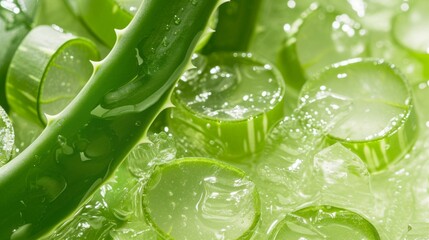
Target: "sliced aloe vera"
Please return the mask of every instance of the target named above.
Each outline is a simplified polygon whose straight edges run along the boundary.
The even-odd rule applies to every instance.
[[[371,57],[381,58],[395,65],[400,69],[407,79],[411,84],[422,81],[424,77],[424,67],[421,61],[413,54],[405,49],[401,46],[396,43],[392,36],[391,32],[373,32],[371,35],[371,40],[369,45],[370,53]]]
[[[340,142],[358,155],[367,164],[369,171],[376,171],[384,169],[391,163],[402,157],[413,145],[417,136],[417,121],[408,84],[403,77],[395,67],[380,60],[367,60],[355,59],[336,64],[326,70],[304,86],[300,98],[301,111],[306,115],[305,121],[309,124],[323,120],[323,116],[318,115],[326,104],[344,108],[340,117],[333,122],[328,134],[327,141],[331,143]]]
[[[143,198],[143,206],[147,220],[158,232],[164,239],[186,239],[190,240],[211,239],[246,239],[250,238],[259,220],[260,211],[259,198],[254,184],[243,171],[217,161],[203,158],[185,158],[162,165],[156,168],[145,186]]]
[[[333,240],[354,239],[379,240],[380,238],[378,233],[374,226],[364,218],[358,214],[348,210],[329,206],[324,205],[320,206],[313,206],[302,209],[289,214],[277,225],[271,234],[269,240],[300,240],[304,239],[319,240],[328,239]]]
[[[207,148],[207,153],[229,158],[239,157],[258,151],[263,145],[267,133],[273,124],[283,116],[284,84],[282,77],[272,65],[256,60],[250,53],[213,53],[207,57],[199,56],[193,61],[198,67],[185,73],[175,89],[172,100],[177,107],[172,110],[170,125],[173,131],[197,144],[197,148]]]
[[[394,38],[396,42],[422,61],[425,65],[429,58],[429,27],[426,23],[429,21],[429,17],[427,13],[429,10],[429,2],[422,0],[417,0],[409,4],[409,10],[397,14],[393,20],[392,29],[392,33]],[[423,68],[425,76],[425,78],[429,77],[429,71],[425,68]]]
[[[47,120],[46,115],[56,115],[74,98],[87,81],[93,72],[92,65],[89,60],[96,60],[99,58],[97,49],[93,43],[85,39],[76,37],[59,31],[47,26],[39,26],[32,30],[25,38],[15,54],[8,72],[6,87],[7,97],[13,111],[29,119],[40,119],[41,123],[46,124]],[[74,71],[74,69],[79,69],[79,71]]]
[[[418,0],[411,3],[413,4],[409,6],[409,10],[401,13],[396,16],[393,21],[392,31],[393,35],[398,42],[399,43],[406,48],[416,53],[421,54],[429,54],[429,27],[426,23],[429,19],[427,12],[429,11],[429,2],[424,0]]]
[[[336,62],[352,58],[366,56],[367,31],[361,27],[361,25],[347,15],[329,10],[315,4],[313,4],[293,25],[289,33],[290,35],[281,50],[278,57],[278,65],[287,83],[296,89],[300,89],[308,77],[320,71],[325,67]]]

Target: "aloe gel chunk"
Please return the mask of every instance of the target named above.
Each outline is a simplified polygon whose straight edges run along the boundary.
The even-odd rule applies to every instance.
[[[147,220],[158,232],[164,238],[197,240],[202,239],[249,239],[259,219],[259,198],[254,184],[245,173],[231,166],[213,160],[201,158],[185,158],[162,165],[155,169],[144,189],[143,206]]]
[[[5,163],[9,161],[12,156],[12,153],[14,148],[15,136],[14,129],[10,120],[5,110],[0,106],[0,166],[4,165]]]

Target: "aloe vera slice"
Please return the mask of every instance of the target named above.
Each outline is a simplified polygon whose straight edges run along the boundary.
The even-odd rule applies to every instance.
[[[371,40],[369,45],[370,53],[371,57],[381,58],[397,66],[405,76],[410,83],[411,84],[419,82],[423,80],[424,76],[424,67],[421,61],[412,53],[406,49],[399,45],[397,43],[390,32],[373,32],[371,35]]]
[[[185,158],[161,165],[153,172],[144,189],[143,206],[147,220],[159,233],[165,239],[187,239],[191,240],[208,239],[248,239],[251,235],[259,220],[260,209],[258,195],[254,184],[243,171],[217,161],[203,158]]]
[[[358,214],[348,210],[329,206],[324,205],[320,206],[313,206],[301,209],[287,215],[275,228],[271,234],[269,240],[297,240],[308,239],[315,240],[330,239],[334,240],[351,239],[380,240],[380,238],[378,233],[374,226],[364,218]]]
[[[394,39],[397,43],[416,57],[425,65],[429,58],[429,27],[426,23],[429,19],[427,13],[429,10],[429,3],[426,1],[414,1],[408,5],[407,5],[409,9],[400,13],[396,15],[392,22],[392,34]],[[429,76],[429,72],[426,67],[423,67],[425,79]]]
[[[418,54],[428,54],[429,50],[429,35],[428,33],[429,27],[426,23],[429,19],[427,12],[429,9],[429,3],[426,1],[419,0],[421,1],[413,1],[412,5],[409,6],[409,10],[403,12],[399,14],[394,18],[392,30],[393,35],[398,42],[399,43],[406,48]]]
[[[327,134],[328,143],[340,142],[359,156],[367,164],[369,171],[376,171],[384,169],[391,163],[403,156],[415,142],[417,135],[417,121],[411,99],[410,90],[406,81],[395,67],[380,60],[367,60],[355,59],[335,64],[304,86],[300,98],[300,104],[304,115],[309,115],[305,120],[308,124],[320,121],[323,116],[317,115],[326,104],[341,107],[341,103],[345,102],[341,116],[335,121]]]
[[[229,158],[239,157],[258,151],[263,145],[267,133],[273,124],[283,116],[283,102],[285,89],[283,79],[276,69],[270,64],[256,60],[250,53],[213,53],[207,57],[199,56],[194,59],[197,68],[190,70],[183,75],[176,88],[171,101],[178,107],[171,111],[170,126],[175,133],[188,139],[197,144],[197,148],[206,148],[208,153]]]
[[[324,8],[313,3],[292,26],[288,35],[290,35],[279,53],[278,60],[278,66],[288,84],[296,89],[300,89],[307,78],[322,70],[325,67],[337,62],[351,58],[367,56],[366,52],[367,32],[360,24],[347,15],[330,10]]]
[[[29,119],[40,119],[42,124],[46,124],[47,120],[46,115],[56,115],[74,98],[90,77],[93,71],[92,66],[89,60],[96,60],[99,58],[97,49],[93,43],[85,39],[66,34],[47,26],[39,26],[31,31],[20,46],[15,54],[8,72],[6,85],[7,97],[12,109],[19,114]],[[80,69],[77,72],[73,69]]]

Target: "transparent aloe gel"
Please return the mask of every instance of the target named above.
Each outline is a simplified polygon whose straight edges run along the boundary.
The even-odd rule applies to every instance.
[[[276,225],[269,237],[270,240],[305,240],[315,240],[330,239],[334,240],[353,239],[379,240],[380,238],[374,226],[361,216],[353,212],[348,210],[325,205],[320,206],[313,206],[301,209],[288,214],[283,220]]]
[[[288,30],[288,36],[283,46],[278,55],[278,65],[284,77],[287,84],[297,90],[299,90],[307,79],[327,66],[337,62],[351,58],[367,56],[366,44],[368,39],[366,30],[356,21],[346,14],[337,12],[314,3],[302,15]]]
[[[417,121],[411,100],[410,89],[398,69],[380,60],[365,60],[355,59],[335,64],[321,73],[314,79],[305,85],[301,93],[300,104],[304,106],[309,103],[316,102],[320,99],[333,98],[339,101],[345,100],[351,103],[346,115],[332,127],[328,134],[327,142],[340,142],[353,151],[366,162],[370,171],[378,171],[384,169],[391,163],[399,159],[408,151],[415,141],[417,134]],[[317,104],[315,109],[311,106],[312,111],[318,111]]]
[[[12,155],[13,149],[14,148],[15,136],[14,129],[10,120],[5,110],[0,106],[0,166],[4,165],[5,163],[9,161]]]
[[[365,0],[347,1],[325,0],[318,1],[327,8],[334,9],[341,12],[346,13],[351,16],[364,26],[367,29],[372,32],[387,32],[391,30],[392,20],[397,13],[408,9],[408,5],[411,1],[393,0]]]
[[[255,163],[253,168],[250,171],[255,175],[252,175],[258,185],[263,206],[270,206],[262,210],[262,229],[269,229],[273,226],[265,226],[279,220],[284,213],[292,210],[306,203],[313,202],[320,198],[321,184],[324,180],[319,178],[314,169],[314,156],[324,148],[325,144],[324,140],[327,133],[333,128],[335,123],[342,119],[348,113],[350,106],[350,101],[339,100],[334,98],[324,98],[296,109],[294,113],[283,118],[279,123],[274,126],[267,139],[267,143],[262,153]],[[343,165],[347,166],[349,158],[347,158]],[[343,174],[349,174],[347,171]]]
[[[291,116],[287,117],[274,127],[268,138],[266,147],[254,170],[256,172],[253,178],[258,186],[270,186],[268,187],[259,187],[262,205],[270,207],[262,209],[262,231],[269,231],[272,227],[263,224],[279,222],[285,213],[309,204],[328,204],[350,209],[355,209],[370,216],[374,211],[375,197],[371,194],[370,181],[370,175],[366,165],[357,155],[338,143],[331,146],[325,146],[324,141],[325,136],[335,125],[331,124],[339,121],[348,113],[350,102],[332,99],[306,105],[315,109],[314,104],[319,107],[317,113],[302,109]],[[350,191],[351,187],[355,191]]]
[[[194,150],[212,157],[230,158],[237,158],[257,152],[263,147],[266,135],[275,122],[282,118],[284,105],[284,84],[282,78],[272,65],[257,60],[249,53],[215,53],[206,57],[197,55],[193,62],[197,67],[186,72],[178,83],[172,97],[172,101],[176,108],[172,109],[169,119],[169,125],[173,133],[190,143],[187,147],[191,153]]]
[[[163,238],[184,239],[249,239],[259,220],[259,198],[254,184],[243,171],[217,161],[203,158],[185,158],[161,165],[155,169],[144,189],[143,206],[147,220],[158,232]]]

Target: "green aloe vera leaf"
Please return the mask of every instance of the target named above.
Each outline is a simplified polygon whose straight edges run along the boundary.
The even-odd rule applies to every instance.
[[[356,239],[379,240],[380,236],[374,226],[364,218],[358,214],[348,210],[331,206],[324,205],[320,206],[312,206],[304,208],[288,214],[274,229],[271,234],[269,240],[286,239],[291,240],[310,239],[315,240],[330,239],[334,240],[349,239]]]
[[[252,39],[255,29],[256,22],[258,17],[262,0],[233,0],[224,4],[219,8],[218,19],[216,30],[210,38],[206,46],[202,49],[202,53],[206,55],[218,51],[243,52],[248,51],[249,45]]]
[[[236,168],[214,160],[203,158],[183,158],[157,167],[149,179],[144,189],[143,206],[147,220],[159,233],[165,239],[215,239],[219,237],[226,239],[250,239],[259,220],[260,209],[258,194],[254,185],[244,172]]]
[[[283,115],[285,86],[281,76],[273,65],[258,60],[249,53],[214,53],[206,57],[198,56],[193,63],[198,67],[190,70],[183,75],[174,92],[172,101],[177,107],[171,111],[169,125],[174,133],[188,139],[195,144],[195,148],[203,148],[213,156],[228,158],[237,158],[257,152],[263,147],[267,133],[270,129]]]
[[[53,116],[57,114],[64,109],[77,94],[86,83],[93,71],[90,60],[99,60],[99,55],[95,45],[91,42],[85,39],[76,37],[70,34],[66,34],[59,31],[48,26],[40,26],[33,29],[25,38],[15,54],[8,72],[6,85],[7,97],[12,109],[17,113],[25,117],[31,121],[39,120],[42,125],[45,125],[47,121],[46,115]],[[74,69],[80,69],[75,73]]]
[[[150,125],[161,110],[167,106],[172,88],[189,62],[190,57],[214,10],[222,2],[216,1],[202,0],[193,5],[187,0],[172,1],[162,0],[148,0],[126,28],[117,32],[117,43],[107,57],[100,62],[94,63],[94,72],[90,79],[74,100],[60,113],[48,119],[47,127],[37,140],[11,161],[0,169],[0,238],[7,239],[11,238],[34,239],[44,235],[76,210],[113,172],[129,152],[145,135]],[[181,18],[181,24],[173,24],[175,15]],[[166,24],[172,24],[172,31],[163,31]],[[148,24],[153,27],[147,29]]]
[[[327,134],[327,142],[331,144],[336,142],[340,142],[359,156],[362,160],[366,162],[370,171],[379,171],[386,168],[390,163],[399,159],[407,153],[416,140],[418,128],[416,114],[412,103],[410,89],[407,82],[397,68],[381,60],[369,60],[355,59],[335,64],[321,73],[312,80],[307,82],[302,89],[300,100],[302,114],[306,116],[305,124],[315,125],[325,117],[319,114],[327,104],[342,108],[340,117],[333,122]]]

